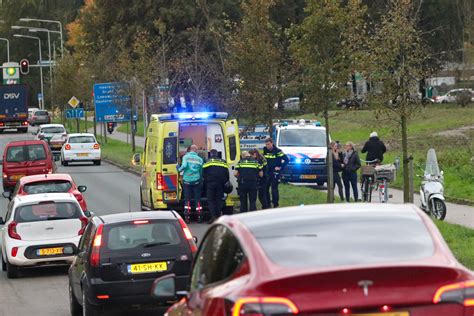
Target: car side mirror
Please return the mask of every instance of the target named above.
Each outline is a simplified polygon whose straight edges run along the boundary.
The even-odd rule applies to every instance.
[[[2,194],[3,197],[7,199],[11,200],[12,196],[12,192],[8,191],[4,191]]]
[[[37,135],[37,132],[33,132],[30,134],[34,135]]]
[[[0,225],[4,225],[5,224],[5,220],[1,217],[0,218]]]
[[[132,160],[132,164],[135,166],[139,165],[141,161],[141,154],[137,153],[135,155],[134,153]]]
[[[161,301],[166,301],[175,300],[177,296],[176,290],[175,279],[175,274],[170,274],[165,276],[158,278],[154,281],[151,290],[151,295],[152,297]]]
[[[78,191],[82,193],[85,192],[86,192],[87,188],[87,186],[81,185],[79,186],[78,187]]]
[[[83,212],[86,217],[90,218],[94,216],[94,213],[88,210],[87,210]]]
[[[42,134],[41,134],[37,136],[39,137],[38,138],[41,140],[45,138],[46,137]]]
[[[193,241],[197,244],[198,244],[198,237],[194,236],[193,237]]]

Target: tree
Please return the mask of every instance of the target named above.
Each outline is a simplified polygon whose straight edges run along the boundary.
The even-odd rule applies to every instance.
[[[322,113],[325,122],[326,132],[326,140],[328,148],[327,160],[328,184],[328,202],[334,202],[332,167],[332,152],[329,146],[330,124],[330,118],[329,109],[347,94],[346,83],[355,69],[353,67],[358,47],[354,39],[362,30],[365,8],[359,0],[351,0],[344,6],[340,0],[333,0],[321,1],[313,0],[308,2],[306,9],[307,16],[300,25],[294,27],[295,37],[292,44],[293,54],[301,69],[305,100],[304,106],[316,114]]]
[[[373,30],[373,35],[368,42],[368,53],[364,59],[370,62],[366,74],[375,85],[376,91],[372,98],[377,106],[379,113],[387,115],[392,118],[398,123],[401,133],[403,165],[404,202],[409,202],[410,193],[408,189],[410,185],[409,176],[408,135],[408,124],[411,117],[419,108],[422,101],[415,97],[420,80],[429,76],[433,71],[429,66],[431,62],[428,48],[422,39],[422,33],[417,27],[417,11],[412,0],[391,0],[387,13],[382,16],[380,24]]]

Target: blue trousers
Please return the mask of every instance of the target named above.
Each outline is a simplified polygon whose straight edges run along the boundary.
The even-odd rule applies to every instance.
[[[352,186],[353,193],[354,199],[357,203],[358,199],[358,193],[357,178],[358,180],[357,172],[353,171],[349,172],[345,171],[342,174],[343,184],[344,182],[345,193],[345,197],[347,202],[350,202],[350,187]]]

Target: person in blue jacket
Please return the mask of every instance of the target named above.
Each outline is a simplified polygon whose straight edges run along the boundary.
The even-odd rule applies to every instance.
[[[185,202],[184,209],[185,220],[189,222],[192,208],[191,207],[191,202],[192,200],[198,217],[198,221],[202,221],[202,208],[200,200],[201,199],[202,181],[202,169],[204,161],[197,153],[198,149],[197,145],[191,145],[189,151],[183,158],[181,166],[178,168],[178,172],[183,172],[183,186]]]

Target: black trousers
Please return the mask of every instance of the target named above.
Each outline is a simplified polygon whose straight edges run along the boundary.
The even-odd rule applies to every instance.
[[[240,211],[241,213],[250,211],[254,211],[258,208],[256,207],[257,193],[257,186],[255,183],[251,184],[247,184],[243,183],[245,184],[239,184],[239,188],[238,188],[240,200]]]
[[[333,190],[337,184],[338,190],[338,191],[341,201],[344,201],[343,186],[340,174],[339,173],[339,172],[334,171],[333,173],[334,179]]]
[[[207,196],[208,206],[210,213],[212,217],[217,218],[222,215],[221,214],[223,205],[223,194],[224,196],[223,188],[224,184],[214,183],[207,183]]]
[[[342,177],[344,184],[345,191],[346,197],[346,201],[350,203],[350,187],[352,187],[354,198],[354,199],[357,203],[358,199],[357,174],[357,172],[353,171],[349,172],[344,172],[342,173]]]
[[[264,190],[265,190],[266,199],[268,207],[271,207],[271,204],[273,204],[273,207],[276,208],[279,206],[279,192],[278,188],[279,182],[275,177],[273,174],[269,174],[266,178],[265,186]],[[270,197],[270,188],[271,190],[271,200]]]

